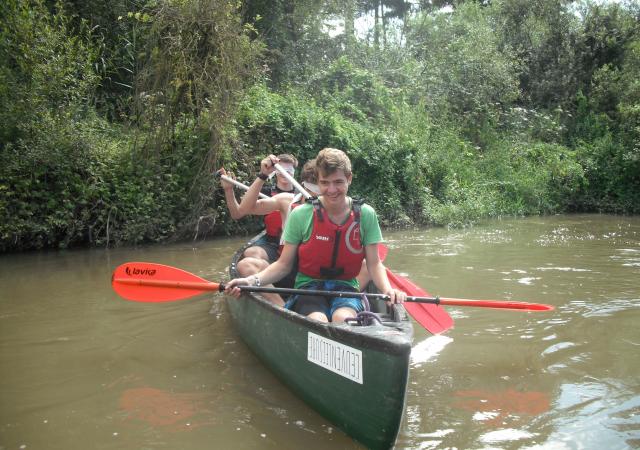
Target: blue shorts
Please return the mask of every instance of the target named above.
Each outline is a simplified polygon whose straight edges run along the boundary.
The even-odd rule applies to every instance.
[[[286,308],[306,316],[314,312],[322,312],[330,320],[336,310],[340,308],[347,307],[359,312],[364,310],[361,297],[330,297],[298,294],[290,298],[285,305]],[[355,288],[342,282],[331,280],[325,281],[317,281],[305,284],[301,289],[325,290],[334,291],[348,291],[357,292]]]

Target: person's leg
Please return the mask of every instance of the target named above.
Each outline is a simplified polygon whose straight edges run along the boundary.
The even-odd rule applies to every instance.
[[[245,258],[251,258],[262,259],[268,262],[269,260],[269,256],[266,249],[259,245],[256,245],[249,247],[242,253]]]
[[[247,277],[256,274],[265,269],[269,265],[268,256],[270,248],[266,248],[261,246],[253,246],[247,248],[244,253],[245,257],[238,262],[237,267],[238,272],[241,277]],[[261,295],[270,302],[279,306],[284,306],[284,301],[281,296],[275,293],[261,293]],[[256,256],[248,256],[251,255],[263,255],[264,258]],[[268,287],[273,287],[273,285],[268,285]]]
[[[339,297],[333,299],[331,303],[330,313],[332,322],[338,322],[336,323],[344,322],[348,318],[357,317],[357,312],[365,310],[364,309],[361,298],[343,298]]]
[[[253,257],[245,257],[238,262],[237,267],[238,272],[241,277],[247,277],[258,273],[268,267],[269,263],[264,259],[257,258]]]
[[[357,316],[357,312],[353,309],[349,307],[340,307],[333,312],[331,321],[335,323],[339,323],[343,322],[348,318],[352,318]]]
[[[311,319],[323,322],[327,322],[329,321],[327,313],[329,304],[328,300],[324,297],[320,296],[314,296],[300,295],[293,306],[292,310]]]

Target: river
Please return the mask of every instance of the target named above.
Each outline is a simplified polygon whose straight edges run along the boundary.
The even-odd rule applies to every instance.
[[[456,325],[443,335],[433,336],[416,324],[405,417],[397,440],[397,449],[639,449],[640,445],[640,217],[565,215],[493,221],[464,230],[431,229],[384,232],[390,251],[385,265],[431,292],[444,297],[516,300],[552,304],[555,311],[533,313],[479,308],[447,307]],[[231,255],[245,240],[236,238],[160,246],[0,255],[0,449],[199,449],[232,448],[289,449],[362,448],[291,394],[245,346],[235,332],[223,298],[220,294],[161,304],[146,304],[121,300],[110,289],[111,271],[125,261],[151,261],[179,267],[213,281],[224,280]]]

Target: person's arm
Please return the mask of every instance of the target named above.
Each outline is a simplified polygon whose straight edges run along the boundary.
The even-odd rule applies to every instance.
[[[258,285],[263,286],[275,283],[285,277],[292,270],[296,255],[298,245],[294,244],[285,243],[279,259],[257,274],[244,278],[237,278],[230,281],[226,285],[225,293],[238,298],[241,293],[241,289],[237,286],[253,286]]]
[[[238,207],[238,212],[242,217],[249,214],[258,215],[265,215],[278,209],[278,202],[271,198],[257,200],[266,180],[274,170],[274,165],[279,161],[274,155],[270,155],[261,161],[260,170],[259,175],[249,188]]]
[[[276,282],[283,278],[290,273],[296,260],[298,247],[305,237],[305,232],[310,225],[308,221],[298,219],[305,217],[305,211],[303,207],[299,207],[292,211],[290,218],[286,225],[283,235],[285,241],[282,252],[278,260],[256,275],[244,278],[239,278],[232,280],[226,284],[225,293],[238,297],[240,296],[241,290],[236,286],[247,285],[256,285],[256,276],[259,280],[260,285],[265,285]]]
[[[381,293],[389,296],[389,303],[403,303],[406,299],[406,293],[400,290],[392,288],[387,276],[385,267],[379,258],[378,249],[378,244],[365,245],[365,254],[367,269],[375,285]]]
[[[221,178],[220,181],[223,188],[226,201],[227,205],[230,215],[234,220],[238,220],[244,216],[239,211],[239,205],[235,197],[234,188],[233,184]],[[220,173],[227,175],[223,168]]]
[[[254,203],[253,207],[242,207],[245,202],[245,198],[244,197],[240,205],[240,211],[243,213],[248,210],[247,214],[258,215],[266,215],[274,211],[278,211],[282,214],[283,218],[286,217],[288,207],[294,195],[290,193],[280,193],[267,199],[259,199]],[[250,204],[252,198],[246,201]]]
[[[406,299],[406,293],[400,290],[393,289],[389,281],[386,273],[386,269],[379,257],[378,250],[378,245],[382,240],[382,236],[375,211],[369,205],[363,205],[361,212],[361,235],[365,251],[365,258],[367,269],[372,280],[380,292],[390,297],[389,303],[403,303]]]

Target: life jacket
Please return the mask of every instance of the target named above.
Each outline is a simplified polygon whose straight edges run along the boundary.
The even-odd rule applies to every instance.
[[[332,223],[321,204],[318,200],[313,200],[313,228],[309,240],[299,245],[298,250],[298,270],[308,276],[317,279],[332,279],[349,280],[354,278],[358,275],[365,255],[361,240],[360,229],[360,217],[362,201],[352,201],[352,208],[346,222],[340,225]]]
[[[283,227],[282,218],[280,212],[276,210],[264,216],[264,221],[267,239],[274,240],[272,241],[278,242],[280,238],[282,231]],[[272,186],[266,195],[274,196],[280,193],[285,192],[292,192],[282,190],[276,186]]]

